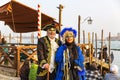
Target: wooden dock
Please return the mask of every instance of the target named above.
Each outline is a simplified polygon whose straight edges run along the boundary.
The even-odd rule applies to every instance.
[[[32,60],[37,61],[37,56],[36,58],[37,52],[37,46],[35,45],[18,45],[10,46],[12,45],[4,46],[0,45],[0,69],[2,72],[3,70],[5,74],[7,71],[10,73],[9,75],[8,73],[9,77],[11,73],[15,75],[13,76],[16,77],[14,76],[19,77],[19,73],[20,69],[23,64],[25,59],[34,59]],[[94,57],[93,54],[94,54],[93,52],[93,48],[92,44],[78,44],[79,47],[80,45],[82,52],[83,50],[83,55],[85,56],[85,60],[84,64],[89,63],[91,64],[93,60],[94,61],[99,65],[100,65],[104,68],[110,69],[109,68],[109,64],[101,60],[98,60],[100,59]],[[86,48],[84,47],[89,46],[89,55],[90,56],[86,57],[86,50],[85,50]],[[2,68],[3,67],[5,68]]]
[[[94,60],[97,64],[98,65],[102,65],[104,68],[109,69],[109,64],[104,61],[102,61],[97,58],[93,57],[92,60],[93,62]],[[90,61],[89,57],[86,57],[85,60],[84,64],[89,63],[90,63]]]

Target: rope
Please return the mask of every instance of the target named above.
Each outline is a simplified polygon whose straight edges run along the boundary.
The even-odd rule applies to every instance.
[[[14,19],[13,9],[12,4],[12,0],[11,0],[10,4],[11,8],[12,19],[13,25],[13,30],[16,32]]]

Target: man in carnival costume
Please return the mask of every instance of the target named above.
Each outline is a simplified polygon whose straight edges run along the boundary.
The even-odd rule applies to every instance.
[[[47,26],[43,29],[47,31],[47,36],[43,37],[39,39],[38,40],[37,50],[38,62],[39,68],[38,66],[37,75],[37,79],[35,80],[54,80],[55,76],[55,70],[56,72],[55,67],[56,66],[54,62],[55,53],[57,49],[61,44],[61,41],[56,38],[55,39],[56,33],[57,32],[58,32],[56,28],[56,25],[55,24],[51,24]]]
[[[84,63],[84,57],[80,48],[80,47],[75,44],[75,38],[77,34],[77,31],[71,28],[64,28],[61,32],[60,34],[62,37],[65,43],[58,48],[56,52],[55,60],[57,65],[57,69],[56,76],[55,80],[85,80],[85,75],[84,66],[83,61]]]

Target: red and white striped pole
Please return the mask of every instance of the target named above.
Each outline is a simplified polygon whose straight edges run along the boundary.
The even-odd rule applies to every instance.
[[[38,3],[38,38],[42,37],[41,36],[41,14],[40,5]]]

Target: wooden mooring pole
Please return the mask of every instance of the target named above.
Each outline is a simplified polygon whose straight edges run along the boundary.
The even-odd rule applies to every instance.
[[[22,43],[22,33],[20,33],[20,43]]]
[[[1,38],[2,40],[2,35],[0,30],[0,43],[2,42]]]
[[[31,36],[31,43],[34,44],[34,33],[32,33]]]
[[[95,48],[96,57],[97,59],[97,33],[95,33],[95,44],[96,50]]]
[[[59,10],[59,32],[61,32],[61,28],[62,18],[62,9],[64,8],[63,5],[60,4],[59,7],[57,7]],[[59,34],[59,36],[60,41],[61,39]]]
[[[9,43],[11,43],[11,32],[9,35]]]
[[[79,14],[78,19],[78,43],[80,43],[80,22],[81,18]]]
[[[85,31],[83,29],[83,44],[85,44]]]
[[[101,75],[102,74],[102,70],[103,60],[103,55],[102,57],[103,53],[103,31],[102,29],[101,36],[101,55],[100,53],[101,57],[101,69],[100,67],[101,71]]]
[[[110,42],[111,40],[110,41],[111,34],[109,31],[109,42],[108,47],[109,53],[108,51],[109,55],[110,56],[111,51],[110,53],[111,50],[110,48],[111,44]],[[110,67],[111,61],[110,57],[109,57],[109,70],[110,72]]]

